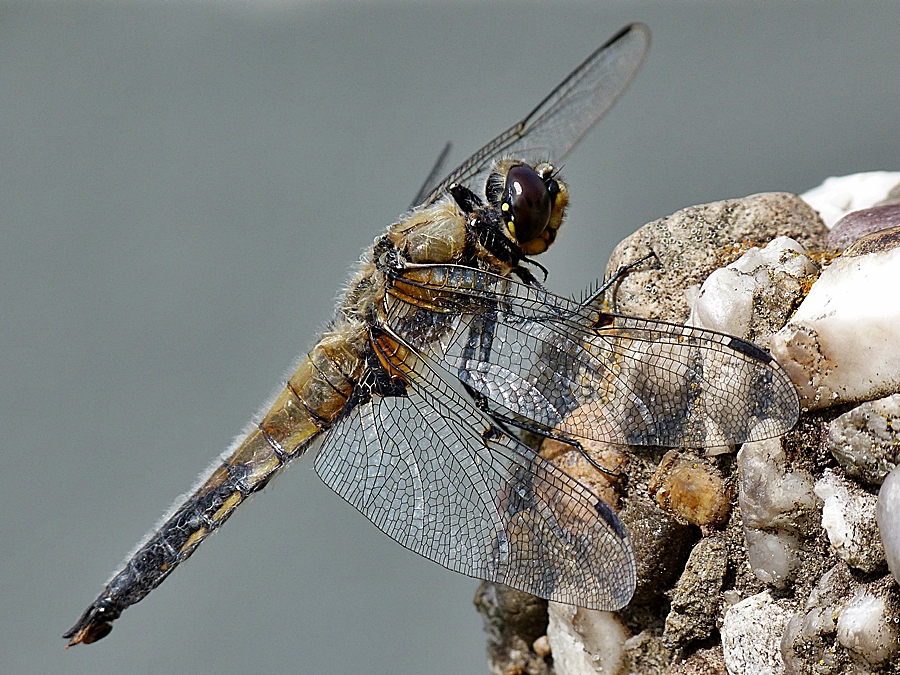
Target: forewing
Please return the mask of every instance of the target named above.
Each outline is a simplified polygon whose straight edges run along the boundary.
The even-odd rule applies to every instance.
[[[456,572],[509,585],[538,596],[584,607],[611,610],[625,605],[633,593],[636,577],[634,555],[625,530],[613,512],[589,490],[494,425],[412,350],[393,364],[407,381],[405,396],[375,396],[351,410],[332,428],[314,464],[323,481],[401,545]]]
[[[430,171],[410,205],[411,209],[423,202],[433,189],[446,166],[446,161],[452,146],[451,142],[448,141],[443,147]]]
[[[493,162],[498,158],[512,156],[532,161],[545,160],[560,162],[617,100],[628,86],[642,64],[649,47],[650,31],[644,24],[632,24],[621,31],[593,53],[561,83],[527,116],[478,150],[431,190],[423,203],[432,203],[453,183],[463,183],[474,191],[481,193]]]
[[[500,415],[522,418],[541,430],[620,444],[715,448],[780,435],[792,428],[800,412],[795,388],[781,367],[766,352],[739,338],[686,326],[603,313],[510,279],[464,267],[424,266],[406,271],[391,290],[397,298],[411,297],[409,304],[400,301],[390,306],[389,324],[400,332],[422,323],[429,311],[414,303],[414,292],[431,299],[434,316],[455,317],[453,325],[446,325],[441,340],[431,339],[457,378],[490,401],[492,410]]]

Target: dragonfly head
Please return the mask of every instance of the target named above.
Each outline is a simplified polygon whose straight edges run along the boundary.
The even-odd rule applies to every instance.
[[[505,226],[505,234],[527,255],[534,255],[544,252],[554,241],[568,202],[568,191],[564,183],[559,180],[550,164],[542,163],[534,167],[516,160],[499,161],[487,181],[486,195],[491,204],[500,211]]]

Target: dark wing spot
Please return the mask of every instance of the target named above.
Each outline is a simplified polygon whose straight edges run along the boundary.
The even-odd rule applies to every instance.
[[[604,313],[600,313],[597,319],[592,326],[593,329],[599,329],[606,328],[613,325],[614,319],[612,315]]]
[[[616,534],[619,538],[623,539],[627,538],[627,531],[615,512],[602,500],[598,500],[595,504],[595,508],[597,512]]]
[[[738,352],[763,363],[768,363],[773,360],[770,354],[750,342],[734,337],[732,337],[727,345]]]

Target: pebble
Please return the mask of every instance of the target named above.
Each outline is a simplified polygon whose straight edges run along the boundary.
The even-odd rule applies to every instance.
[[[791,614],[777,603],[767,591],[750,597],[730,607],[725,613],[722,625],[720,630],[725,664],[729,674],[780,675],[785,672],[785,665],[781,655],[780,646],[781,637]]]
[[[852,211],[869,208],[886,199],[891,192],[900,182],[900,172],[875,171],[854,174],[846,176],[828,178],[820,185],[802,194],[801,198],[817,211],[828,228],[832,228],[843,216]]]
[[[540,658],[546,658],[552,654],[552,649],[550,645],[549,640],[545,634],[535,640],[532,645],[533,650]]]
[[[696,298],[692,303],[689,324],[738,336],[764,346],[765,340],[784,325],[799,299],[808,278],[818,272],[818,266],[811,261],[803,247],[793,239],[782,236],[774,239],[763,248],[751,248],[734,262],[713,272],[703,283]]]
[[[890,249],[857,256],[841,256],[826,267],[788,324],[771,338],[769,347],[772,354],[788,373],[798,390],[802,405],[810,409],[822,408],[844,403],[866,401],[900,391],[900,305],[897,301],[897,290],[900,286],[900,246]]]
[[[795,571],[802,563],[800,552],[800,540],[796,533],[786,530],[765,531],[761,529],[745,527],[744,532],[748,563],[757,579],[778,589],[786,588],[793,577]]]
[[[865,236],[887,229],[895,229],[900,223],[900,204],[895,203],[881,205],[848,213],[836,223],[826,238],[826,246],[833,249],[844,250]]]
[[[874,583],[869,585],[859,587],[848,602],[842,609],[837,620],[837,640],[840,645],[860,656],[873,666],[879,666],[896,658],[898,654],[898,638],[900,638],[900,625],[896,620],[900,611],[897,589],[895,584]]]
[[[824,574],[811,593],[802,611],[793,614],[786,625],[780,644],[780,650],[787,675],[806,675],[810,673],[842,675],[849,672],[859,675],[881,672],[880,668],[897,658],[900,648],[898,641],[900,637],[900,592],[892,580],[885,578],[864,584],[858,582],[845,564],[838,564]]]
[[[864,403],[832,420],[828,428],[826,447],[849,475],[859,478],[869,483],[880,484],[891,470],[900,462],[900,394],[893,395]]]
[[[876,511],[876,519],[888,566],[896,582],[900,585],[900,468],[894,468],[883,481],[877,500]]]
[[[620,672],[624,662],[624,643],[630,636],[629,631],[615,613],[574,607],[550,601],[548,609],[549,617],[547,636],[553,656],[554,671],[559,675],[595,675],[599,673],[614,674]]]
[[[897,248],[900,244],[900,225],[890,226],[865,235],[858,239],[844,250],[842,254],[845,258],[850,257],[859,256],[886,251]]]
[[[785,587],[801,560],[798,555],[798,534],[805,518],[811,513],[817,513],[818,501],[813,491],[814,483],[812,476],[804,470],[788,470],[780,439],[776,438],[744,444],[738,454],[738,499],[742,516],[749,563],[754,574],[757,578],[778,588]]]
[[[672,450],[665,454],[648,484],[648,491],[662,509],[693,525],[722,525],[727,519],[731,510],[731,490],[719,471],[706,460],[689,453],[683,453]]]
[[[582,450],[576,449],[570,444],[551,438],[543,440],[540,451],[541,455],[563,469],[566,473],[586,486],[617,512],[620,504],[616,486],[620,478],[624,473],[627,456],[622,447],[589,439],[580,439]],[[608,473],[603,473],[593,464],[586,459],[585,454],[591,458],[596,464],[604,468]]]
[[[838,672],[846,658],[833,647],[837,618],[848,596],[854,592],[857,584],[846,565],[839,563],[824,573],[811,592],[802,611],[794,613],[787,623],[780,642],[780,649],[787,675],[806,675],[812,671],[824,675]]]
[[[826,532],[830,543],[839,557],[853,567],[865,573],[871,573],[880,570],[885,564],[885,554],[876,525],[876,497],[866,492],[834,470],[827,468],[815,485],[815,493],[824,503],[822,510],[822,526]]]
[[[698,528],[683,523],[666,513],[653,500],[645,499],[631,499],[619,514],[630,535],[637,563],[637,584],[631,604],[647,604],[662,598],[675,582],[683,569],[694,543],[701,537]]]

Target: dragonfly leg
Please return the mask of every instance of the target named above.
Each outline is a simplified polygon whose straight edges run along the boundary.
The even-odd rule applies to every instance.
[[[612,286],[618,282],[633,270],[648,260],[657,256],[652,252],[636,260],[620,267],[610,276],[604,281],[600,287],[589,295],[581,304],[586,307],[591,305],[598,301]]]
[[[512,270],[512,273],[519,277],[523,283],[536,288],[543,288],[542,283],[544,282],[539,282],[529,270],[520,265]],[[520,262],[528,263],[540,269],[543,275],[543,281],[545,282],[548,276],[548,271],[544,266],[530,258],[525,257],[524,256]]]
[[[604,474],[613,478],[618,478],[622,475],[604,467],[591,457],[580,442],[570,437],[555,433],[521,420],[502,415],[490,408],[489,399],[469,386],[464,384],[465,388],[475,401],[476,407],[490,417],[493,422],[508,435],[513,435],[508,427],[515,427],[524,431],[536,434],[540,436],[561,442],[570,446],[579,452],[592,467]]]

